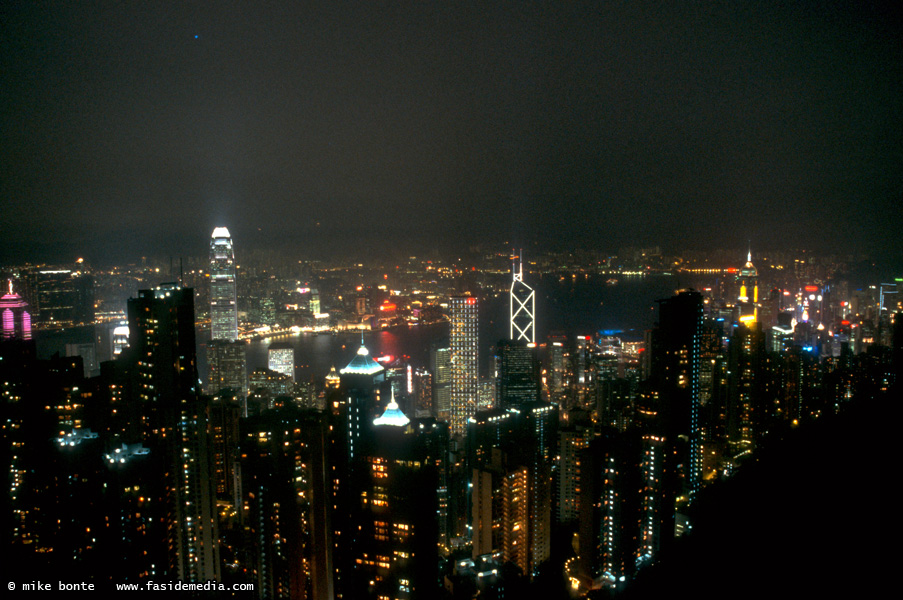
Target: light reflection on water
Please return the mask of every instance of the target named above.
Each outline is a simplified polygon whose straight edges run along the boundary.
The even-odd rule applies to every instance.
[[[702,287],[700,280],[684,276],[620,277],[615,285],[606,285],[607,277],[597,276],[576,279],[548,276],[528,281],[537,292],[537,342],[542,343],[551,332],[562,332],[572,338],[577,335],[589,335],[604,330],[619,331],[618,335],[627,340],[642,340],[644,331],[654,325],[656,317],[656,300],[673,295],[678,285]],[[303,334],[270,340],[256,340],[248,345],[248,371],[267,366],[267,350],[271,342],[290,342],[295,349],[296,377],[300,380],[323,378],[333,365],[339,370],[350,362],[360,346],[360,333]],[[430,344],[447,344],[448,324],[437,324],[364,333],[364,341],[373,356],[403,357],[414,366],[428,367]],[[480,308],[480,360],[482,370],[487,371],[491,346],[498,340],[508,336],[508,299],[506,293],[484,300]],[[81,327],[60,332],[36,331],[39,358],[47,358],[55,352],[65,355],[65,343],[85,343],[92,339],[92,327]],[[198,366],[201,379],[205,378],[207,372],[205,349],[208,332],[198,330]]]

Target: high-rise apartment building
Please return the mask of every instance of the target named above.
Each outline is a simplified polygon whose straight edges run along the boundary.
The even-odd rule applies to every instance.
[[[451,368],[450,403],[450,427],[452,436],[462,436],[466,433],[467,420],[475,414],[478,401],[479,385],[478,338],[478,300],[468,295],[449,298],[450,336],[450,364]]]
[[[503,559],[518,566],[528,578],[535,576],[539,565],[548,559],[551,549],[552,465],[557,444],[558,407],[550,403],[530,401],[511,409],[498,408],[479,412],[469,420],[467,438],[468,462],[472,467],[472,477],[470,486],[473,546],[473,558],[498,552]]]
[[[226,227],[215,227],[212,236],[210,250],[210,301],[211,339],[235,341],[238,337],[236,278],[235,263],[233,245],[229,231]]]
[[[158,495],[155,517],[165,522],[166,574],[184,581],[203,582],[218,579],[220,575],[210,433],[205,399],[199,394],[195,350],[194,294],[192,288],[183,288],[173,283],[161,285],[149,290],[140,290],[137,298],[129,300],[128,305],[131,356],[138,381],[136,402],[140,420],[140,441],[172,468],[159,480],[153,482]]]
[[[433,347],[430,352],[430,365],[433,381],[432,392],[433,396],[432,407],[432,415],[439,419],[446,422],[450,421],[451,364],[450,349],[446,347]]]
[[[739,454],[754,448],[755,444],[765,432],[768,418],[769,378],[767,371],[767,360],[764,334],[757,322],[745,322],[738,326],[732,335],[729,347],[728,362],[727,436],[734,453]],[[798,389],[797,381],[788,381],[788,385],[782,386],[788,391]],[[800,413],[800,409],[793,407],[799,403],[788,402],[792,412]],[[787,364],[799,363],[792,357],[788,357]]]
[[[700,389],[700,362],[703,321],[703,301],[700,293],[693,290],[681,290],[676,296],[659,301],[659,326],[653,331],[651,358],[651,379],[662,400],[662,430],[670,443],[685,437],[688,442],[682,462],[685,466],[686,488],[690,498],[694,497],[701,484]]]
[[[248,560],[259,597],[274,598],[304,598],[310,600],[325,600],[334,598],[332,552],[330,475],[327,457],[327,438],[328,426],[322,413],[301,410],[293,405],[267,411],[243,421],[240,460],[244,503],[247,508],[246,535],[248,542]]]
[[[210,395],[214,395],[227,388],[234,390],[244,398],[248,391],[248,381],[246,365],[246,346],[244,341],[212,340],[207,345],[208,372],[206,392]]]

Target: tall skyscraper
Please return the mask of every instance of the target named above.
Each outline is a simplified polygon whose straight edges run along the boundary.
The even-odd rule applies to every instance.
[[[517,408],[523,403],[540,399],[540,365],[535,354],[535,348],[523,341],[501,340],[497,346],[497,355],[498,377],[497,385],[498,393],[498,406],[504,409],[511,408]]]
[[[241,468],[244,503],[247,507],[246,534],[249,545],[248,561],[252,566],[251,572],[256,579],[258,597],[275,598],[302,598],[310,600],[325,600],[334,598],[330,498],[330,482],[326,447],[328,427],[322,413],[301,410],[294,406],[286,406],[251,417],[242,423]]]
[[[212,453],[206,400],[199,394],[195,350],[194,290],[173,284],[163,284],[153,289],[139,291],[137,298],[128,301],[131,358],[138,377],[137,410],[140,414],[140,441],[163,460],[163,464],[172,466],[162,479],[154,482],[159,495],[155,517],[165,521],[166,573],[183,581],[202,582],[219,579],[218,539],[212,472]]]
[[[734,454],[740,454],[753,448],[760,437],[764,435],[768,416],[768,403],[769,393],[765,336],[759,323],[747,321],[739,325],[735,330],[729,345],[728,368],[727,438]],[[797,382],[788,382],[786,389],[795,390],[795,395],[799,395]],[[792,412],[801,413],[800,409],[795,407]],[[789,359],[787,363],[794,364],[797,360]],[[799,403],[787,403],[793,406]]]
[[[382,414],[367,424],[370,439],[362,446],[357,469],[346,475],[350,513],[344,533],[335,538],[337,551],[348,558],[336,591],[343,598],[391,598],[397,600],[438,597],[440,593],[439,550],[437,543],[444,528],[442,524],[445,464],[448,454],[448,427],[431,419],[409,420],[392,397]]]
[[[685,466],[687,492],[692,500],[701,484],[700,409],[700,363],[703,317],[703,302],[701,294],[693,290],[681,290],[676,296],[659,301],[659,326],[653,331],[651,378],[662,399],[663,430],[669,443],[685,436],[688,441],[682,462]]]
[[[740,269],[737,277],[740,287],[738,300],[740,307],[740,320],[745,323],[755,322],[758,318],[758,295],[757,270],[751,260],[751,252],[750,250],[744,267]]]
[[[462,436],[466,433],[467,420],[476,413],[479,389],[478,334],[478,300],[470,295],[449,298],[450,316],[451,381],[450,392],[450,427],[452,436]]]
[[[441,421],[450,422],[450,400],[451,370],[450,349],[446,347],[433,347],[430,352],[430,364],[433,380],[433,400],[432,404],[433,408],[432,414]]]
[[[523,281],[523,270],[522,257],[514,255],[512,267],[512,282],[510,290],[510,308],[509,315],[510,321],[509,330],[511,339],[528,343],[535,343],[535,291]]]
[[[473,469],[470,489],[472,512],[473,558],[498,552],[504,560],[518,566],[528,578],[535,576],[539,565],[548,559],[551,549],[551,490],[553,454],[557,444],[558,407],[549,403],[528,401],[513,409],[498,408],[479,412],[469,421],[467,438],[469,462]]]
[[[206,392],[213,396],[226,388],[234,389],[244,399],[248,391],[245,342],[238,340],[235,266],[233,246],[228,229],[224,227],[217,227],[213,232],[211,243],[210,264],[210,298],[211,340],[207,347],[208,374]]]
[[[235,260],[233,246],[230,234],[226,227],[216,227],[212,234],[210,254],[210,298],[211,340],[236,341],[238,336]]]

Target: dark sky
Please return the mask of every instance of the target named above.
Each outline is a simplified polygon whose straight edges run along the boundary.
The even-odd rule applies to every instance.
[[[608,251],[627,244],[683,247],[791,247],[903,257],[903,25],[893,3],[773,2],[387,2],[7,2],[0,7],[0,224],[3,260],[69,260],[83,254],[97,263],[132,256],[203,252],[213,226],[228,225],[238,247],[279,243],[311,254],[341,247],[463,244],[485,238],[557,246],[585,244]]]

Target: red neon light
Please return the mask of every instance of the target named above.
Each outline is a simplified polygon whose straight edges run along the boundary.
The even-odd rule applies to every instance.
[[[808,285],[804,288],[806,292],[816,292],[819,290],[818,286],[810,285]]]

